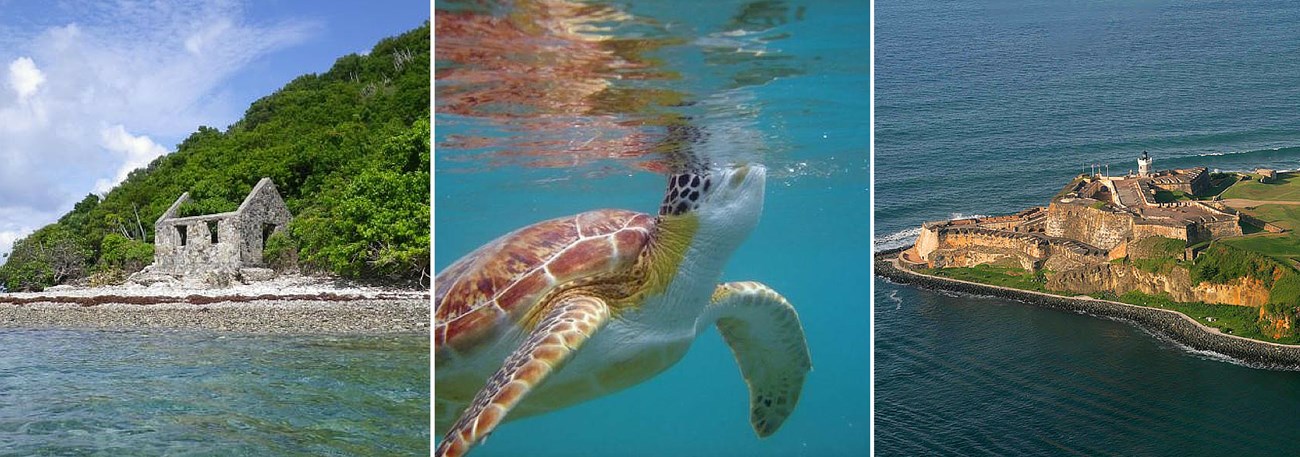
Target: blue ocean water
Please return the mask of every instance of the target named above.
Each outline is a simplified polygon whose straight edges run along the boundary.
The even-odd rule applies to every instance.
[[[1150,152],[1158,169],[1204,165],[1215,170],[1300,169],[1300,7],[1288,1],[1155,1],[1129,2],[985,1],[878,2],[876,13],[876,238],[884,246],[910,243],[923,221],[975,214],[1003,214],[1046,203],[1068,179],[1092,164],[1109,165],[1112,175],[1134,169],[1143,150]],[[876,445],[880,455],[946,454],[1295,455],[1300,445],[1290,437],[1300,405],[1300,373],[1260,371],[1235,365],[1214,355],[1194,353],[1121,322],[1034,308],[1012,301],[932,292],[876,280]]]
[[[427,335],[359,336],[248,336],[194,332],[140,332],[3,330],[0,335],[0,419],[0,455],[28,456],[43,455],[261,455],[426,455],[429,448],[429,346]]]
[[[570,11],[563,2],[486,7],[436,3],[437,59],[435,112],[435,266],[439,270],[484,243],[524,225],[597,208],[625,208],[654,214],[666,188],[662,165],[690,154],[713,160],[763,162],[769,169],[765,209],[760,224],[727,265],[723,280],[761,280],[783,293],[799,310],[814,363],[796,412],[774,436],[759,440],[748,423],[748,393],[732,355],[715,331],[702,334],[681,362],[659,376],[627,390],[550,414],[505,423],[474,451],[474,456],[638,456],[661,455],[779,456],[865,455],[869,444],[869,164],[868,7],[863,3],[709,2],[586,3]]]

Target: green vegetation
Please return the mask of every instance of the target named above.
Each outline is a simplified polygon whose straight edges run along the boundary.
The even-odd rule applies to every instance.
[[[1300,260],[1300,238],[1292,232],[1279,234],[1261,233],[1252,236],[1228,238],[1220,241],[1221,243],[1245,250],[1261,253],[1292,264],[1297,260]]]
[[[1224,284],[1238,278],[1252,278],[1262,281],[1267,287],[1271,285],[1279,270],[1290,271],[1289,268],[1262,254],[1238,248],[1222,243],[1211,243],[1197,258],[1191,270],[1192,282],[1207,282],[1219,284]]]
[[[1155,193],[1155,198],[1158,203],[1168,203],[1178,201],[1183,201],[1192,200],[1193,198],[1187,194],[1181,191],[1157,190]]]
[[[1042,292],[1049,292],[1045,287],[1046,280],[1045,278],[1046,272],[1042,271],[1035,273],[1016,267],[1001,267],[981,264],[971,267],[960,267],[927,269],[919,270],[924,274],[999,286]]]
[[[1152,236],[1136,241],[1129,246],[1126,261],[1138,269],[1153,273],[1165,273],[1171,270],[1174,266],[1185,265],[1181,260],[1185,246],[1185,240],[1156,236]]]
[[[223,131],[203,125],[174,151],[131,173],[127,179],[102,198],[90,194],[58,221],[16,242],[12,253],[0,270],[0,284],[11,290],[31,290],[86,277],[90,272],[117,269],[128,273],[151,261],[152,223],[183,192],[190,191],[192,202],[181,207],[182,216],[232,211],[261,177],[271,177],[295,217],[283,238],[268,242],[274,262],[298,264],[303,270],[371,280],[422,281],[429,276],[430,64],[429,23],[419,28],[381,41],[367,54],[340,57],[328,72],[301,76],[250,106],[242,119]]]
[[[1230,173],[1212,173],[1210,177],[1211,179],[1211,187],[1204,192],[1200,197],[1210,197],[1219,195],[1239,181],[1238,175]]]
[[[1300,335],[1292,335],[1277,339],[1263,333],[1258,324],[1258,308],[1243,306],[1208,304],[1201,302],[1176,302],[1166,294],[1152,295],[1134,291],[1120,296],[1116,301],[1132,304],[1176,311],[1188,316],[1206,326],[1217,328],[1222,332],[1253,339],[1288,344],[1300,343]]]
[[[1279,173],[1276,181],[1271,183],[1260,183],[1257,178],[1237,183],[1223,193],[1223,198],[1244,199],[1266,201],[1300,201],[1300,179],[1296,179],[1296,173]]]
[[[1108,206],[1108,202],[1102,201],[1096,201],[1090,205],[1091,208],[1099,210],[1106,208]]]
[[[1266,204],[1243,209],[1241,210],[1251,216],[1278,226],[1284,229],[1294,231],[1300,227],[1300,205],[1274,204]]]
[[[1191,270],[1193,281],[1197,282],[1226,283],[1237,278],[1247,277],[1259,280],[1270,290],[1269,299],[1266,310],[1274,314],[1289,312],[1294,313],[1300,305],[1300,274],[1292,267],[1273,258],[1252,250],[1247,250],[1225,243],[1212,243],[1197,259]]]

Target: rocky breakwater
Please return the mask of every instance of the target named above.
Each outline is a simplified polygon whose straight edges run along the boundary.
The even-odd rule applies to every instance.
[[[1277,344],[1223,334],[1214,329],[1200,324],[1183,314],[1171,311],[1085,297],[1067,297],[937,277],[923,274],[901,267],[897,259],[899,253],[907,247],[877,253],[874,257],[875,274],[897,283],[917,286],[923,288],[1006,298],[1046,308],[1097,315],[1131,322],[1150,332],[1167,338],[1194,350],[1211,352],[1225,356],[1251,367],[1267,369],[1300,371],[1300,346]]]
[[[202,289],[143,287],[136,285],[94,288],[65,288],[39,293],[0,294],[0,328],[124,330],[189,330],[250,333],[344,334],[427,333],[430,321],[429,294],[426,290],[387,289],[344,284],[319,278],[287,277],[262,283],[218,289]]]

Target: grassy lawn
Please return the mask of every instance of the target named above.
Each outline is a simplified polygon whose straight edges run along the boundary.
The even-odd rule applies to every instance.
[[[1300,201],[1300,177],[1293,173],[1278,174],[1277,181],[1267,184],[1260,183],[1257,179],[1240,182],[1230,188],[1223,194],[1223,199],[1232,198],[1267,201]]]
[[[1210,197],[1218,195],[1228,188],[1238,182],[1237,175],[1230,175],[1222,178],[1212,180],[1210,189],[1207,190],[1202,197]]]
[[[1193,200],[1190,196],[1181,191],[1156,190],[1155,195],[1155,200],[1159,203],[1168,203],[1178,201],[1182,201]]]
[[[979,265],[972,267],[961,267],[930,269],[919,269],[921,273],[937,276],[980,283],[1041,292],[1051,292],[1044,288],[1045,281],[1041,275],[1036,275],[1020,268],[990,266],[992,265]]]
[[[1263,204],[1258,206],[1239,210],[1259,219],[1269,222],[1291,231],[1297,230],[1300,226],[1300,205]]]
[[[1280,234],[1260,233],[1250,236],[1228,238],[1222,239],[1221,243],[1267,255],[1289,263],[1290,260],[1300,260],[1300,237],[1294,231]]]

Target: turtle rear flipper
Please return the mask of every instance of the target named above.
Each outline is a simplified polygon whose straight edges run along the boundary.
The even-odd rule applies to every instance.
[[[525,340],[504,362],[502,368],[490,377],[440,443],[435,456],[452,457],[464,455],[474,445],[486,437],[525,396],[565,363],[576,350],[607,322],[610,313],[605,301],[597,297],[578,295],[566,298],[554,304],[546,313],[536,328],[531,331]]]
[[[794,308],[778,293],[766,285],[755,282],[733,282],[719,285],[715,290],[710,305],[705,312],[716,319],[716,325],[735,356],[750,391],[751,424],[759,437],[766,437],[775,432],[792,412],[797,404],[806,375],[811,369],[811,361],[802,327]]]

